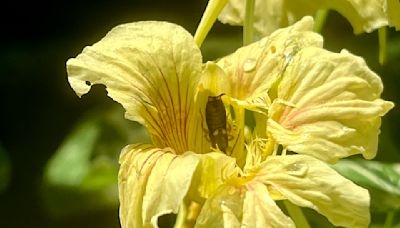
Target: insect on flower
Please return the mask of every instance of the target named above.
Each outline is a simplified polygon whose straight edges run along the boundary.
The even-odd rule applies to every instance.
[[[209,137],[211,141],[212,147],[220,150],[226,152],[228,145],[228,138],[226,124],[226,112],[225,107],[221,99],[224,94],[221,94],[217,96],[209,96],[208,101],[206,105],[206,121],[209,133]]]

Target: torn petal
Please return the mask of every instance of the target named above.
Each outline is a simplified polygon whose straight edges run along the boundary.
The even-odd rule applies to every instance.
[[[103,39],[92,46],[87,47],[75,58],[69,59],[67,63],[68,81],[79,97],[87,93],[94,84],[105,84],[109,97],[122,104],[126,111],[126,117],[131,120],[138,121],[147,128],[155,144],[160,147],[173,147],[179,154],[192,149],[188,139],[192,129],[201,129],[200,121],[196,121],[199,110],[194,102],[197,84],[201,74],[202,59],[200,51],[193,40],[192,36],[182,28],[176,25],[164,22],[139,22],[120,25],[111,30]],[[203,140],[201,131],[197,130],[196,135],[197,141]]]

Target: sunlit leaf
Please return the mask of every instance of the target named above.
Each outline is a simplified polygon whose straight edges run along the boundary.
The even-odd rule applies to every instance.
[[[47,181],[56,185],[75,186],[80,184],[82,180],[89,170],[90,156],[100,132],[99,124],[93,121],[88,121],[77,127],[64,142],[62,146],[56,151],[55,156],[52,157],[47,167],[46,174]]]
[[[342,160],[333,166],[336,170],[347,178],[368,189],[371,195],[371,204],[372,210],[379,211],[386,211],[396,209],[394,210],[400,209],[400,164],[387,164],[375,161],[355,160]]]

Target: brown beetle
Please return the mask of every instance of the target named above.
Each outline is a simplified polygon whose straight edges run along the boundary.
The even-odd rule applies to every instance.
[[[224,94],[220,94],[219,96],[209,96],[205,111],[206,115],[206,121],[209,133],[209,137],[211,142],[211,146],[224,152],[226,152],[228,145],[228,137],[226,123],[227,123],[226,118],[226,112],[225,107],[221,99]]]

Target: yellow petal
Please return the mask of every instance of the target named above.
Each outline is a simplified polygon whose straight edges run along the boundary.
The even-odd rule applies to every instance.
[[[260,113],[264,116],[256,119],[262,124],[257,123],[257,133],[259,137],[265,135],[265,128],[260,130],[258,126],[265,125],[266,119],[266,113],[271,103],[270,90],[273,86],[278,81],[285,69],[299,50],[308,46],[322,47],[322,37],[312,31],[313,25],[313,19],[310,17],[304,17],[301,21],[290,27],[276,31],[272,35],[245,47],[239,49],[234,53],[219,60],[217,63],[224,71],[228,78],[225,84],[228,84],[225,94],[229,97],[230,104],[233,108],[235,120],[236,131],[232,140],[234,147],[232,154],[236,158],[240,167],[244,167],[244,162],[246,155],[243,151],[244,143],[245,109]]]
[[[353,27],[354,33],[371,32],[374,30],[384,26],[394,26],[398,31],[400,28],[400,20],[395,21],[399,19],[400,9],[400,3],[393,0],[366,0],[362,1],[352,0],[337,0],[333,1],[329,0],[325,0],[320,3],[315,4],[315,8],[333,9],[337,11],[347,18]],[[397,13],[396,19],[394,17]]]
[[[131,120],[137,121],[146,126],[155,144],[159,147],[172,147],[179,153],[194,149],[201,150],[197,144],[204,144],[203,132],[201,126],[201,121],[197,121],[199,114],[198,104],[194,103],[196,88],[201,73],[202,61],[201,53],[190,34],[182,28],[176,25],[164,22],[139,22],[120,25],[112,29],[103,39],[92,46],[86,47],[81,54],[75,58],[69,59],[67,63],[68,81],[79,97],[87,93],[94,84],[105,84],[109,97],[122,104],[126,111],[126,117]]]
[[[216,63],[212,62],[207,62],[204,67],[203,72],[203,74],[199,83],[201,90],[205,90],[207,92],[207,96],[219,96],[219,95],[228,93],[230,90],[229,86],[231,85],[227,83],[229,80],[228,75],[225,74],[224,70],[219,67]]]
[[[277,89],[277,97],[270,108],[267,129],[273,138],[289,150],[299,153],[307,154],[326,161],[334,162],[338,159],[355,154],[361,154],[368,159],[373,158],[376,154],[381,117],[387,113],[393,106],[392,102],[385,101],[379,98],[383,88],[381,79],[366,66],[364,60],[345,51],[338,54],[329,52],[322,49],[310,47],[302,50],[294,57],[292,62],[287,68]]]
[[[288,15],[285,6],[286,5],[285,1],[277,0],[256,0],[254,10],[254,27],[257,32],[263,36],[271,34],[274,31],[279,28],[286,27],[291,24],[295,23],[295,18]],[[246,1],[240,0],[229,0],[220,14],[218,18],[222,23],[233,25],[243,25],[244,20],[245,16],[245,8]]]
[[[294,23],[305,15],[315,15],[316,11],[320,9],[330,9],[335,10],[347,18],[352,25],[355,33],[370,32],[378,28],[385,26],[392,26],[399,30],[400,28],[400,3],[396,0],[365,0],[361,1],[355,0],[321,0],[317,1],[307,0],[298,0],[294,1],[288,0],[260,0],[255,2],[255,21],[254,26],[257,32],[264,35],[268,35],[278,28],[285,27]],[[230,0],[221,13],[219,19],[221,22],[233,25],[242,25],[244,20],[245,12],[245,1],[239,0]]]
[[[313,21],[311,17],[306,17],[294,25],[287,28],[278,30],[268,37],[264,38],[259,41],[245,47],[239,49],[234,53],[219,60],[217,64],[222,68],[229,77],[230,86],[227,87],[231,90],[226,92],[227,95],[237,100],[240,105],[248,109],[253,109],[267,106],[269,102],[268,91],[280,76],[297,51],[308,46],[322,47],[322,39],[318,34],[311,32],[313,27]]]
[[[190,192],[190,197],[199,202],[203,201],[208,198],[223,184],[225,180],[231,177],[239,175],[240,171],[237,166],[235,159],[231,157],[221,153],[212,152],[202,155],[200,159],[199,164],[194,175]]]
[[[273,227],[295,227],[293,221],[283,213],[271,198],[265,185],[258,182],[254,182],[243,185],[223,185],[214,192],[216,193],[206,201],[197,220],[196,227],[252,227],[256,228]]]
[[[240,227],[241,218],[242,218],[243,199],[243,195],[233,187],[224,185],[221,185],[214,193],[211,197],[207,199],[197,219],[195,227],[197,228],[220,227],[229,227],[228,225],[235,227]]]
[[[120,218],[122,227],[157,227],[157,220],[160,215],[171,213],[177,213],[182,202],[189,188],[193,174],[198,164],[199,156],[192,153],[186,153],[182,155],[177,155],[170,149],[161,149],[155,148],[149,145],[129,145],[123,149],[120,159],[121,165],[118,178],[120,205]]]
[[[326,217],[333,224],[337,226],[352,227],[367,227],[370,221],[369,204],[370,199],[368,191],[356,185],[343,177],[326,164],[319,160],[306,155],[288,155],[286,156],[270,156],[262,165],[257,173],[259,179],[270,185],[293,203],[299,206],[312,208]]]
[[[271,197],[266,186],[264,184],[255,182],[251,182],[247,184],[247,189],[245,198],[244,202],[243,215],[243,220],[242,224],[246,227],[277,227],[275,228],[285,227],[289,228],[291,227],[295,227],[295,225],[291,219],[282,212]]]

